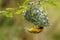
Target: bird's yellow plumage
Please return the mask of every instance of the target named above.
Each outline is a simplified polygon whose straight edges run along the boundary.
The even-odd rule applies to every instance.
[[[28,31],[32,33],[39,33],[43,31],[43,28],[40,28],[36,26],[33,27],[28,30]]]

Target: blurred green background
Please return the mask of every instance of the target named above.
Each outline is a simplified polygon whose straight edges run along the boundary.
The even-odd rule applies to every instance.
[[[34,24],[28,23],[30,22],[25,21],[22,15],[14,15],[14,17],[12,18],[8,18],[4,16],[2,15],[4,14],[0,14],[0,40],[60,40],[60,0],[54,0],[56,1],[58,5],[55,7],[50,6],[52,5],[47,5],[48,16],[49,18],[50,26],[44,29],[44,31],[38,34],[35,34],[27,32],[24,28],[27,27],[29,27],[33,25]],[[8,7],[14,8],[18,8],[18,6],[23,4],[26,0],[0,0],[0,10],[3,9],[4,10],[6,8],[10,8]]]

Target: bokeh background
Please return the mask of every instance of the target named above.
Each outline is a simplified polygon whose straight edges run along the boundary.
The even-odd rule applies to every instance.
[[[14,15],[14,17],[12,18],[7,18],[3,16],[0,14],[0,40],[60,40],[60,0],[54,0],[56,1],[58,5],[55,7],[50,6],[52,5],[47,5],[48,16],[49,18],[50,26],[44,29],[44,31],[40,33],[36,34],[30,33],[28,32],[23,28],[28,27],[29,27],[33,25],[34,24],[28,23],[30,22],[25,21],[22,15]],[[21,6],[25,0],[0,0],[0,10],[3,9],[4,11],[4,9],[9,7],[13,8],[17,8],[20,4]]]

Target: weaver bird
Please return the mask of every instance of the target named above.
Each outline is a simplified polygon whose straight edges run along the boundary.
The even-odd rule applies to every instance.
[[[43,31],[44,27],[36,26],[38,27],[35,26],[31,28],[28,30],[28,31],[32,33],[39,33]]]

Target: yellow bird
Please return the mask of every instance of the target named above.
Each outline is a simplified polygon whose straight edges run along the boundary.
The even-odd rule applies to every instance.
[[[39,33],[43,31],[44,27],[41,27],[35,26],[31,28],[28,30],[28,31],[32,33]]]

